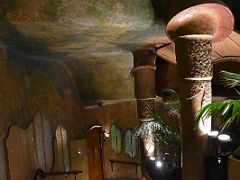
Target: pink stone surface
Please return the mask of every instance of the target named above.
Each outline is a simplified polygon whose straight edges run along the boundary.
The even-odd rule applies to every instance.
[[[179,36],[195,34],[205,34],[212,35],[214,42],[220,41],[226,38],[232,32],[234,25],[234,18],[230,10],[225,6],[219,4],[211,3],[205,3],[199,5],[193,6],[182,11],[174,16],[168,23],[166,27],[166,31],[169,38],[173,40]]]

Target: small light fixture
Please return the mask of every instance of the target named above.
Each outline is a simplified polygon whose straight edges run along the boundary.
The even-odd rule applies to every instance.
[[[219,132],[220,131],[212,131],[208,132],[208,134],[209,137],[216,138],[218,136]]]
[[[79,147],[77,151],[77,154],[80,155],[82,154],[81,148]]]
[[[152,161],[155,161],[156,158],[153,156],[152,155],[149,159]]]
[[[157,160],[156,163],[156,167],[161,168],[163,164],[162,163],[160,160]]]
[[[111,137],[110,136],[110,133],[106,132],[104,132],[104,136],[107,138]]]
[[[218,135],[218,140],[222,142],[230,142],[231,141],[231,137],[229,135],[225,134],[220,134],[222,135]]]

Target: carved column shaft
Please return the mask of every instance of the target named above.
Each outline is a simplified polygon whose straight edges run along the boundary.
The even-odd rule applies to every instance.
[[[211,90],[212,68],[211,60],[212,48],[212,36],[208,35],[188,35],[184,36],[181,36],[175,40],[176,48],[176,53],[178,68],[179,85],[180,97],[181,115],[182,137],[182,174],[183,180],[204,180],[204,158],[206,153],[207,147],[207,137],[206,132],[211,130],[211,121],[207,120],[201,125],[199,131],[194,131],[194,118],[197,111],[201,108],[203,98],[207,102],[211,102]]]
[[[141,121],[149,121],[153,120],[154,110],[155,87],[155,66],[151,66],[148,65],[144,66],[140,66],[133,69],[132,74],[134,76],[135,80],[135,89],[134,87],[135,92],[135,96],[137,100],[137,109],[138,119]]]
[[[144,122],[151,121],[155,120],[154,119],[154,109],[155,87],[155,71],[156,67],[152,65],[141,65],[143,66],[138,66],[133,69],[131,73],[133,77],[134,75],[135,81],[135,86],[134,88],[135,92],[135,96],[137,100],[137,114],[140,124]],[[141,140],[141,153],[142,169],[142,173],[143,179],[146,179],[147,174],[145,165],[146,161],[146,157],[153,156],[155,148],[153,136],[151,136],[146,139]]]

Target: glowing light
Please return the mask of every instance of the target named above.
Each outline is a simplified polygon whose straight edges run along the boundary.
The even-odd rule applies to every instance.
[[[78,154],[80,155],[82,153],[81,150],[78,150],[77,153]]]
[[[159,168],[161,168],[163,164],[162,163],[162,162],[158,160],[156,163],[156,166]]]
[[[152,156],[149,158],[151,161],[155,161],[156,158]]]
[[[202,135],[209,134],[207,133],[211,132],[211,117],[204,119],[199,122],[198,127]]]
[[[151,133],[146,140],[144,142],[144,148],[146,152],[146,156],[149,157],[154,156],[155,145],[153,136],[152,135]]]
[[[219,133],[218,131],[210,131],[208,134],[208,136],[213,137],[217,137]]]
[[[100,128],[102,126],[96,125],[95,125],[91,127],[90,130],[91,130],[95,128]]]
[[[107,138],[110,137],[110,133],[106,132],[104,132],[104,136]]]
[[[228,135],[226,134],[222,134],[218,136],[218,139],[223,142],[227,142],[231,141],[231,137]]]

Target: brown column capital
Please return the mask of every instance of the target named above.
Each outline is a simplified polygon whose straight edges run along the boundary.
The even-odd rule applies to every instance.
[[[155,47],[156,46],[151,45],[147,46],[139,47],[132,51],[132,52],[134,59],[134,66],[135,68],[139,66],[153,65],[154,67],[156,56],[157,58]]]
[[[188,8],[178,13],[173,17],[170,20],[167,24],[166,29],[167,34],[170,39],[174,41],[180,36],[202,34],[209,35],[213,36],[213,42],[221,41],[227,37],[232,32],[234,25],[234,18],[232,13],[229,8],[221,4],[213,3],[204,3],[202,4],[196,5]]]
[[[155,71],[156,70],[156,66],[154,65],[143,65],[135,67],[134,67],[130,73],[132,77],[136,76],[134,75],[140,72],[138,71],[142,71],[142,72],[151,70]]]
[[[156,48],[151,45],[147,46],[140,47],[132,51],[134,59],[134,67],[131,72],[131,77],[132,75],[135,79],[135,97],[138,99],[155,98],[155,69],[156,71],[155,61],[156,57],[157,57],[155,49]]]

